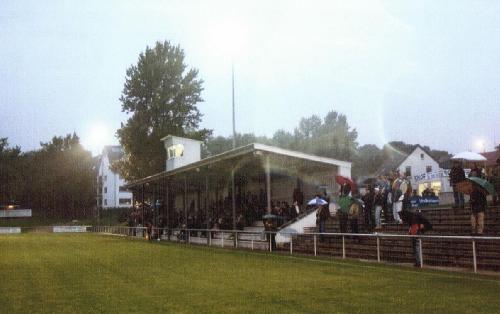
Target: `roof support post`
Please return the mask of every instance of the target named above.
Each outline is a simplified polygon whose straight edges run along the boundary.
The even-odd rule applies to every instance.
[[[167,179],[165,179],[165,197],[166,215],[166,227],[169,228],[170,226],[170,212],[169,189],[169,183]],[[169,232],[168,230],[167,232]]]
[[[232,199],[232,206],[233,230],[237,229],[236,228],[236,207],[235,188],[235,171],[233,167],[231,170],[231,181]]]
[[[145,193],[145,189],[144,184],[142,184],[141,189],[141,223],[144,227],[144,213],[145,207],[144,203]]]
[[[184,211],[184,223],[186,226],[187,227],[187,192],[187,176],[184,176],[184,195],[183,199]]]
[[[269,155],[266,155],[265,158],[265,170],[266,186],[267,206],[267,212],[270,213],[271,213],[271,176],[270,163],[270,159]]]
[[[208,175],[205,175],[205,195],[204,199],[205,215],[205,220],[208,222],[209,217],[208,212]],[[208,230],[208,223],[206,227]]]

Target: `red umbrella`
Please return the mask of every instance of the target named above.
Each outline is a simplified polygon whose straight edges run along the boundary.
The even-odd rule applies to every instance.
[[[336,183],[342,186],[346,184],[350,186],[351,190],[351,191],[355,191],[357,188],[357,187],[356,183],[349,178],[343,176],[337,175],[335,178]]]

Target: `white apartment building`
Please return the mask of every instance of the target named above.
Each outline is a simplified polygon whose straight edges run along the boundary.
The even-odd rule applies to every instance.
[[[113,162],[122,158],[123,156],[123,149],[119,146],[105,146],[102,153],[99,164],[97,178],[97,207],[102,209],[121,208],[132,207],[133,203],[133,197],[132,192],[125,189],[124,186],[127,182],[121,178],[118,174],[112,171],[110,167]]]

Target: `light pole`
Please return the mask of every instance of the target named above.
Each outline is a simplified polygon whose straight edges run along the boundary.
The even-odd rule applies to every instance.
[[[234,81],[234,63],[232,63],[232,118],[233,136],[233,149],[237,148],[236,147],[236,140],[235,121],[235,100]]]

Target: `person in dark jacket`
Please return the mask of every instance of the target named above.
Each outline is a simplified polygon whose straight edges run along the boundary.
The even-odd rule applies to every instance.
[[[464,194],[459,192],[457,189],[457,184],[462,181],[465,180],[465,173],[459,161],[454,161],[451,169],[449,175],[450,185],[451,185],[453,189],[454,201],[455,203],[454,208],[464,208],[465,204],[464,198]]]
[[[383,193],[380,188],[376,187],[375,189],[375,193],[373,205],[375,209],[375,230],[379,230],[382,228],[381,221],[381,212],[385,202]]]
[[[401,218],[405,224],[409,226],[408,234],[415,236],[423,234],[427,231],[432,230],[432,224],[419,212],[413,212],[409,210],[403,210],[401,214]],[[422,265],[420,246],[418,242],[416,236],[412,239],[412,247],[415,260],[414,266],[421,267]]]
[[[369,185],[366,193],[362,198],[363,203],[364,201],[364,222],[366,231],[371,232],[373,229],[374,225],[373,221],[373,217],[375,193],[373,187]]]
[[[316,217],[319,230],[319,233],[324,233],[325,231],[325,225],[327,220],[330,216],[329,210],[327,206],[321,205],[320,205],[316,213]],[[324,241],[324,236],[320,234],[320,241]]]
[[[471,223],[472,235],[482,235],[484,231],[484,216],[487,204],[486,196],[479,186],[478,188],[474,183],[472,192],[470,195],[471,219]]]

